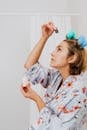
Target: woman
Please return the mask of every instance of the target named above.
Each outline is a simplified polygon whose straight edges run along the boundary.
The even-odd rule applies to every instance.
[[[32,91],[32,87],[29,82],[24,88],[22,84],[21,90],[22,94],[27,98],[31,99],[36,102],[38,108],[40,113],[38,118],[36,122],[35,122],[30,126],[29,130],[71,130],[78,129],[80,130],[79,125],[82,126],[82,123],[79,122],[83,119],[83,114],[80,114],[87,109],[85,103],[87,99],[86,91],[85,86],[83,87],[81,83],[81,80],[79,74],[81,73],[83,66],[83,58],[84,48],[77,42],[79,41],[74,38],[75,37],[74,35],[70,36],[67,35],[66,39],[60,43],[52,53],[51,56],[50,66],[54,68],[53,69],[49,69],[45,68],[38,62],[39,58],[48,38],[52,35],[55,30],[55,25],[51,22],[47,23],[49,24],[44,24],[42,27],[42,35],[39,41],[29,55],[27,60],[25,64],[25,68],[27,69],[26,75],[28,79],[28,81],[33,83],[34,84],[38,83],[42,84],[42,86],[46,88],[46,92],[44,96],[44,102],[43,100],[33,89]]]

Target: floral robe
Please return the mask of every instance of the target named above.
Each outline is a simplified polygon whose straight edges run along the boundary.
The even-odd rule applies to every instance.
[[[74,75],[76,76],[71,75],[64,81],[62,85],[61,86],[62,81],[62,77],[58,70],[44,68],[43,66],[38,63],[37,63],[34,65],[25,73],[28,78],[28,80],[32,82],[34,84],[40,83],[44,87],[46,88],[46,92],[44,96],[46,105],[40,112],[39,114],[39,118],[27,129],[30,130],[83,130],[83,125],[86,121],[87,123],[87,84],[85,83],[83,83],[82,76],[84,74],[78,75]],[[87,77],[87,75],[85,76]],[[87,78],[85,79],[87,80]]]

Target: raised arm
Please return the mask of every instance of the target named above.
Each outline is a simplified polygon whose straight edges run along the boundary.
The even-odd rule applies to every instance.
[[[48,39],[53,33],[55,29],[55,27],[53,23],[51,22],[48,23],[43,25],[42,28],[42,34],[40,39],[39,42],[38,42],[30,53],[24,65],[25,68],[28,69],[38,61],[40,56],[45,44]]]

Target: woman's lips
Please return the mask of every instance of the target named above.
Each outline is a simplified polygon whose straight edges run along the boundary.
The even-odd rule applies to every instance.
[[[51,61],[54,61],[54,58],[51,58]]]

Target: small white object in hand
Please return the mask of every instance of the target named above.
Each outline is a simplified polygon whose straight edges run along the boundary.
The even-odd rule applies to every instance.
[[[26,87],[28,83],[30,84],[32,89],[43,99],[44,99],[44,95],[46,90],[45,91],[45,87],[44,89],[40,84],[34,85],[28,80],[27,76],[24,75],[23,80],[22,78],[22,83],[23,87]]]
[[[22,84],[23,86],[27,86],[27,85],[29,82],[27,77],[25,75],[22,80]]]

